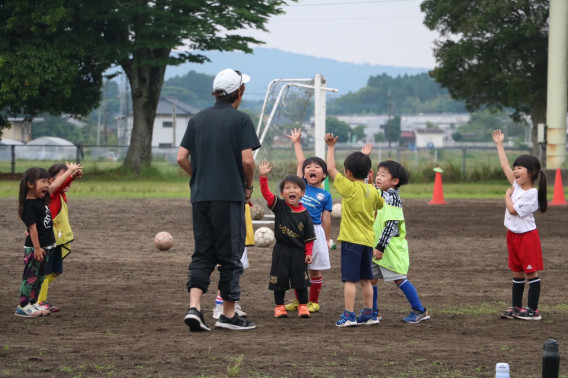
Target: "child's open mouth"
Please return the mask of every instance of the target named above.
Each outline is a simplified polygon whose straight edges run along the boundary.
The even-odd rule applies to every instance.
[[[291,200],[295,200],[296,199],[296,195],[292,194],[290,195],[289,196],[290,201]]]
[[[316,173],[310,173],[309,176],[311,178],[316,178]]]

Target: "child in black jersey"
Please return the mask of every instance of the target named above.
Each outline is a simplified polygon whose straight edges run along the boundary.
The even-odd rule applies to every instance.
[[[276,243],[273,249],[269,288],[274,291],[276,307],[274,311],[275,317],[280,318],[288,317],[284,304],[285,292],[291,288],[296,289],[299,298],[298,317],[309,318],[310,314],[307,307],[310,279],[307,266],[312,262],[312,250],[315,237],[314,227],[309,212],[299,202],[305,192],[305,184],[303,180],[295,175],[286,176],[280,184],[280,194],[283,198],[274,195],[269,190],[267,176],[272,167],[269,161],[262,161],[259,165],[261,191],[267,202],[268,207],[275,213],[274,231]]]
[[[27,235],[24,247],[24,269],[20,291],[19,305],[16,310],[15,316],[30,318],[51,314],[49,310],[41,307],[37,304],[38,297],[45,275],[45,266],[51,249],[55,247],[56,242],[53,229],[52,216],[48,206],[50,197],[50,187],[57,188],[61,185],[66,177],[62,176],[50,184],[50,175],[46,169],[36,167],[26,170],[20,182],[18,215],[27,227]],[[72,173],[81,168],[79,164],[68,164],[69,172]]]

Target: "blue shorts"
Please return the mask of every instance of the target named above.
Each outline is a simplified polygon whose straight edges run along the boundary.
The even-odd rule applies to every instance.
[[[63,263],[62,250],[62,246],[59,245],[45,252],[49,253],[49,257],[46,259],[45,272],[46,275],[52,273],[57,276],[63,273]]]
[[[365,280],[369,280],[373,279],[372,266],[372,258],[373,248],[371,247],[361,245],[342,241],[341,244],[341,266],[342,282],[357,282],[363,279]]]

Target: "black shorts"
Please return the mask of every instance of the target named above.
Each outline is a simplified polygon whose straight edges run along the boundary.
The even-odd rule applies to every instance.
[[[308,271],[308,264],[305,263],[305,251],[296,247],[287,246],[287,245],[282,246],[277,242],[273,250],[271,271],[270,275],[269,290],[281,291],[285,291],[291,288],[298,289],[302,289],[310,286],[310,277]]]
[[[52,273],[56,275],[59,275],[63,273],[63,265],[62,248],[60,245],[45,251],[50,255],[46,258],[45,273],[46,275]]]
[[[192,203],[193,228],[195,248],[189,268],[189,279],[187,285],[188,291],[193,287],[201,289],[203,293],[207,292],[210,281],[210,276],[215,267],[219,264],[220,278],[218,288],[221,292],[221,296],[224,300],[233,301],[239,300],[241,291],[239,281],[244,268],[241,261],[245,243],[245,227],[244,206],[243,202],[217,201]]]

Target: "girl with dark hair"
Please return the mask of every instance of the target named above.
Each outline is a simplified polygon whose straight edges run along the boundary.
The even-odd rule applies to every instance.
[[[507,229],[507,245],[509,253],[509,267],[513,273],[512,300],[512,306],[500,315],[502,319],[540,320],[541,316],[538,307],[541,286],[538,271],[543,270],[543,260],[540,240],[533,213],[538,210],[543,214],[547,208],[547,198],[546,177],[537,158],[529,155],[521,155],[513,162],[513,168],[510,167],[503,145],[504,135],[500,130],[495,130],[492,134],[493,139],[496,143],[500,164],[508,180],[513,186],[506,190],[505,199],[506,208],[504,224]],[[522,301],[526,279],[529,285],[528,300],[528,305],[523,308]]]
[[[20,182],[18,215],[27,227],[27,235],[24,246],[24,269],[20,291],[20,303],[15,312],[16,316],[30,318],[50,314],[50,310],[40,307],[37,302],[41,286],[44,280],[46,262],[56,242],[53,227],[52,216],[48,206],[50,198],[50,193],[61,185],[65,179],[59,179],[50,184],[50,173],[42,168],[34,167],[26,170]],[[74,172],[81,167],[77,164],[67,164],[70,173]]]

